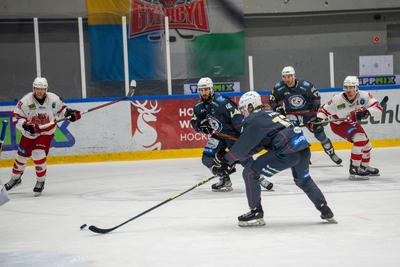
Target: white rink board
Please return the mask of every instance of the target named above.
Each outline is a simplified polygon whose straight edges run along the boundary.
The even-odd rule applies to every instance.
[[[86,114],[78,121],[69,125],[68,129],[75,138],[75,143],[72,147],[60,148],[52,148],[49,155],[75,155],[95,153],[125,152],[130,151],[134,151],[131,137],[132,139],[130,101],[124,101]],[[379,101],[385,96],[389,97],[387,108],[393,112],[393,119],[391,123],[388,122],[389,116],[387,113],[385,123],[372,124],[368,122],[365,127],[370,139],[396,139],[400,138],[400,111],[399,107],[400,99],[400,90],[372,90],[371,92]],[[83,111],[106,102],[86,102],[84,103],[66,103],[69,107]],[[323,103],[327,102],[337,92],[321,93]],[[10,159],[14,157],[16,151],[3,151],[2,159]],[[341,140],[331,132],[330,127],[326,127],[327,135],[334,141]],[[0,106],[0,111],[12,111],[15,106]],[[310,142],[314,142],[317,140],[307,131],[305,131]],[[377,121],[381,121],[381,118],[376,118]]]

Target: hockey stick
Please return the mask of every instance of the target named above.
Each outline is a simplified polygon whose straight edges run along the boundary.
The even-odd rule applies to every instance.
[[[3,120],[2,123],[1,131],[0,136],[0,156],[3,148],[3,145],[6,133],[7,125],[8,127],[8,122],[7,120]]]
[[[237,141],[239,139],[237,138],[236,138],[227,134],[226,134],[219,132],[213,132],[212,135],[215,135],[229,139],[233,141]]]
[[[123,97],[113,101],[103,104],[93,107],[87,110],[80,113],[81,115],[103,108],[114,104],[127,99],[133,96],[136,88],[136,81],[134,80],[132,80],[130,84],[130,89],[127,95]],[[70,116],[66,116],[68,117],[61,118],[52,122],[42,125],[39,126],[40,129],[45,129],[53,125],[63,121],[71,119],[70,118]]]
[[[325,120],[317,122],[310,122],[314,125],[319,125],[327,123],[343,121],[347,120],[347,116],[346,118],[342,118],[327,120]],[[386,107],[387,103],[389,99],[388,96],[385,96],[379,104],[382,108]],[[307,125],[302,125],[302,127],[306,126]]]
[[[114,227],[110,228],[100,228],[90,224],[89,229],[93,232],[103,234],[108,233],[128,223],[129,222],[134,220],[151,211],[181,196],[198,187],[208,182],[216,177],[218,175],[214,175],[200,182],[183,192],[177,194],[158,204],[148,209],[137,215],[118,225]],[[85,224],[81,226],[81,230],[85,228],[86,224]]]
[[[316,111],[297,111],[295,112],[288,112],[285,114],[292,115],[313,115],[319,113]]]

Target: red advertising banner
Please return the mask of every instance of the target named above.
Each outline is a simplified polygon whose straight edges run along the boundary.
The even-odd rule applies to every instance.
[[[193,115],[193,109],[195,105],[199,100],[198,98],[180,98],[178,99],[137,100],[131,101],[131,109],[132,141],[135,150],[139,151],[148,150],[161,150],[187,148],[200,148],[204,146],[208,140],[208,136],[204,134],[196,132],[191,126],[190,121]],[[240,97],[231,97],[237,104]]]

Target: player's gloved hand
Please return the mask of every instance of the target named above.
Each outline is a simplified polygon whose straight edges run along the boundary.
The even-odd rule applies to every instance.
[[[274,111],[283,115],[286,115],[286,113],[284,109],[284,107],[279,105],[280,106],[275,107]]]
[[[233,166],[235,165],[229,165],[228,163],[221,154],[217,153],[215,155],[213,167],[212,165],[211,169],[212,173],[221,177],[224,176],[226,176],[235,172],[236,170],[237,169]]]
[[[323,127],[327,126],[329,122],[327,120],[317,117],[316,118],[316,119],[312,121],[313,124],[322,126]]]
[[[79,110],[75,110],[73,109],[67,108],[65,113],[65,117],[69,117],[69,119],[68,120],[72,122],[79,120],[81,117],[80,111]]]
[[[355,112],[356,118],[359,121],[363,119],[369,118],[367,117],[371,114],[370,113],[365,107],[361,107],[360,109]]]
[[[33,135],[36,133],[40,133],[41,131],[41,129],[40,129],[38,124],[35,124],[31,122],[25,122],[22,126],[24,130],[28,132]]]
[[[207,134],[212,134],[214,131],[210,124],[208,119],[202,119],[204,120],[200,121],[199,126],[199,130],[204,133]]]

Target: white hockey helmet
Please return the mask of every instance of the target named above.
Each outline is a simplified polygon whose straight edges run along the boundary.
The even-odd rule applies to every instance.
[[[359,81],[359,80],[357,76],[347,76],[344,80],[343,84],[343,88],[345,91],[345,87],[350,86],[355,86],[356,90],[357,91],[358,91]]]
[[[343,86],[359,86],[359,80],[357,76],[348,76],[344,79]]]
[[[204,77],[200,79],[197,84],[198,90],[199,93],[200,90],[199,89],[206,88],[210,88],[212,94],[214,93],[213,84],[213,82],[211,78],[207,77]]]
[[[253,91],[249,91],[242,95],[239,101],[239,109],[244,115],[246,111],[249,114],[255,109],[260,106],[262,105],[261,98],[261,97],[258,92]]]
[[[282,70],[281,74],[283,75],[281,76],[288,75],[295,75],[295,71],[293,67],[291,66],[285,66]]]
[[[43,88],[47,89],[48,87],[48,83],[46,78],[42,77],[36,77],[34,81],[33,82],[33,88]]]

